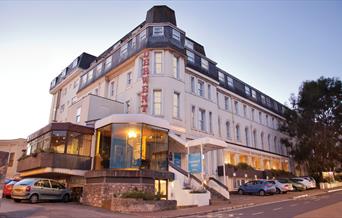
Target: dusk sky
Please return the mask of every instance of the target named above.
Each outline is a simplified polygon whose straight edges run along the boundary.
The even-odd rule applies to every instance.
[[[48,123],[50,107],[52,97],[49,93],[50,82],[55,77],[81,53],[86,52],[97,56],[143,21],[146,15],[146,11],[154,5],[165,4],[175,10],[178,26],[190,37],[204,46],[208,57],[217,62],[219,67],[282,103],[288,102],[291,93],[296,93],[303,80],[315,80],[321,76],[342,78],[342,1],[175,1],[49,1],[0,1],[0,98],[1,102],[0,117],[1,126],[0,139],[24,138]]]

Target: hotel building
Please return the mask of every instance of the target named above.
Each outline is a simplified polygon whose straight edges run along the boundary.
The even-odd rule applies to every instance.
[[[240,80],[228,72],[218,67],[216,62],[207,57],[203,45],[188,37],[186,33],[177,26],[174,11],[166,6],[154,6],[148,12],[144,21],[101,54],[97,56],[84,53],[74,59],[50,84],[52,100],[49,124],[29,136],[26,156],[19,161],[18,170],[23,177],[53,177],[64,181],[70,187],[83,191],[83,202],[97,206],[103,206],[108,198],[105,193],[115,194],[133,189],[160,193],[165,199],[176,199],[179,205],[206,205],[212,194],[222,193],[222,188],[229,191],[233,190],[246,180],[265,177],[268,170],[278,170],[291,171],[292,165],[286,148],[281,142],[281,138],[286,137],[277,128],[283,120],[284,106],[266,94]],[[203,185],[210,190],[200,201],[183,187],[187,184],[192,188]],[[240,173],[232,169],[240,163],[244,163],[254,167],[252,173]],[[100,200],[93,200],[93,195],[100,196]]]

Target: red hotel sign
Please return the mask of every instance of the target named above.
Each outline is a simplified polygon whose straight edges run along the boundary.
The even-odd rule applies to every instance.
[[[143,61],[142,68],[143,66],[142,79],[142,83],[141,102],[141,112],[147,113],[148,103],[148,99],[149,81],[149,51],[145,51],[143,55]]]

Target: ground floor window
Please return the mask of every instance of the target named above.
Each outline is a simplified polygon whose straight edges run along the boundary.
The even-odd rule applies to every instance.
[[[160,198],[165,200],[167,199],[168,191],[167,193],[168,187],[168,181],[166,180],[155,180],[155,194],[159,196],[160,196]]]

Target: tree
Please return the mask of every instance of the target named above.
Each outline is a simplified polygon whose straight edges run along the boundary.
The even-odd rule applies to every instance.
[[[342,85],[341,80],[334,78],[326,78],[322,77],[315,81],[304,81],[299,89],[298,97],[292,94],[290,99],[291,109],[286,110],[284,114],[286,121],[280,126],[280,130],[290,137],[281,141],[289,148],[290,154],[298,164],[305,166],[311,176],[321,180],[321,172],[326,171],[331,171],[337,167],[341,167],[342,159]]]

